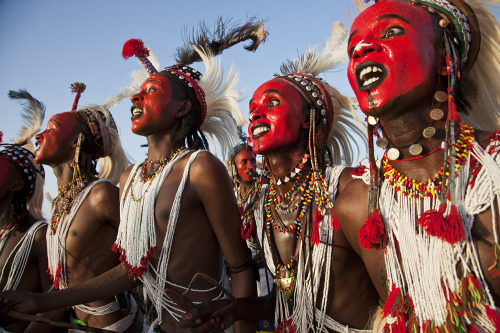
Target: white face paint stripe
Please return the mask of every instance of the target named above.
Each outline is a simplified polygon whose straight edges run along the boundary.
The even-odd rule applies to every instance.
[[[359,51],[364,47],[373,45],[370,43],[364,43],[364,40],[362,40],[356,45],[354,50],[357,51]]]

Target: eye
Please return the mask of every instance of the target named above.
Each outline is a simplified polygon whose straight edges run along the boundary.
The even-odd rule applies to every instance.
[[[147,93],[149,93],[157,91],[157,89],[153,87],[148,87],[147,89]]]
[[[385,35],[384,33],[383,38],[390,38],[392,37],[404,35],[405,31],[404,28],[397,26],[393,26],[386,30]]]
[[[280,101],[275,99],[274,99],[270,101],[269,102],[267,106],[268,109],[271,109],[277,107],[279,104],[280,106]]]

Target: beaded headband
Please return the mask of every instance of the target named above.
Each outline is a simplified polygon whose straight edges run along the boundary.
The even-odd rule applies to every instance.
[[[108,129],[106,125],[106,115],[99,110],[91,108],[87,108],[76,111],[79,120],[83,126],[83,131],[86,137],[90,138],[92,153],[94,159],[96,159],[108,156],[111,152],[111,142]],[[110,127],[117,130],[117,128],[114,120],[110,113],[108,113],[110,120]]]
[[[170,77],[177,79],[190,95],[195,97],[198,102],[200,107],[201,113],[199,124],[200,127],[206,118],[207,110],[207,105],[205,99],[205,93],[199,84],[199,80],[201,79],[202,75],[200,72],[189,66],[182,64],[178,64],[165,68],[164,73],[168,73]]]
[[[322,119],[322,126],[326,126],[326,134],[328,134],[332,127],[334,115],[333,105],[330,96],[323,86],[326,83],[318,76],[310,74],[296,73],[291,73],[281,76],[277,76],[277,78],[282,78],[292,83],[302,91],[308,100],[308,102],[316,108],[319,112],[319,114]]]
[[[207,112],[207,106],[205,100],[205,93],[198,83],[201,77],[201,73],[187,65],[182,64],[179,64],[166,68],[163,73],[168,73],[170,77],[175,78],[186,90],[191,96],[194,96],[199,105],[201,112],[199,126],[203,125]],[[149,55],[149,51],[140,39],[130,39],[123,45],[122,55],[125,60],[133,56],[137,57],[145,67],[150,74],[158,74],[158,72],[148,59],[146,56]]]
[[[4,149],[0,151],[0,156],[1,156],[16,164],[19,168],[22,173],[23,177],[27,182],[28,185],[27,190],[27,199],[30,199],[33,193],[36,181],[37,173],[39,173],[44,179],[45,177],[44,169],[42,165],[38,163],[39,170],[36,169],[33,162],[35,157],[33,153],[19,145],[15,144],[0,144]]]

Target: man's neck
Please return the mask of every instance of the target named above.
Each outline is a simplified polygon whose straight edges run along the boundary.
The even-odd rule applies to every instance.
[[[64,186],[71,182],[73,178],[73,175],[74,169],[71,164],[73,164],[70,162],[66,162],[68,163],[64,163],[55,165],[51,165],[52,168],[57,180],[57,184],[59,188]]]
[[[294,170],[302,160],[304,154],[304,150],[297,150],[290,153],[272,153],[265,156],[269,159],[272,176],[275,180],[282,179],[290,175],[290,172]],[[280,185],[275,184],[275,185],[280,193],[284,193],[290,190],[293,186],[293,182],[287,182]],[[302,173],[306,172],[310,165],[310,162],[308,161]]]
[[[173,139],[171,135],[167,134],[168,135],[151,135],[147,137],[148,143],[148,160],[160,160],[164,159],[168,157],[174,153],[183,146],[182,142],[174,144]]]

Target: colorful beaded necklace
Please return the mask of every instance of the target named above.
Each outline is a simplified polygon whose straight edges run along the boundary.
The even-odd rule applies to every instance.
[[[54,200],[52,204],[52,212],[50,224],[51,234],[54,234],[56,231],[63,215],[67,214],[71,208],[73,201],[80,192],[86,187],[90,180],[87,176],[81,176],[63,186],[58,188],[58,195]],[[71,190],[71,194],[68,198],[64,198],[65,194]]]
[[[11,232],[15,229],[15,225],[11,224],[10,224],[5,227],[5,228],[0,231],[0,241],[3,240],[8,237]]]
[[[135,197],[133,190],[133,186],[132,186],[136,179],[135,174],[133,177],[131,183],[130,190],[130,194],[134,202],[137,202],[143,199],[145,194],[147,193],[155,177],[163,170],[165,166],[181,152],[186,148],[182,146],[176,150],[176,151],[166,158],[161,160],[150,160],[146,159],[140,166],[141,170],[141,175],[139,181],[142,182],[149,182],[149,183],[141,197]],[[146,164],[152,164],[154,165],[159,164],[153,171],[148,173],[146,170]]]
[[[384,179],[397,191],[405,196],[412,198],[421,198],[434,196],[442,191],[443,185],[447,186],[449,176],[449,172],[444,172],[444,164],[434,177],[424,182],[420,182],[410,178],[401,173],[391,165],[387,155],[384,155],[383,162]],[[474,132],[473,128],[461,123],[460,128],[460,133],[455,145],[456,158],[455,171],[455,175],[456,177],[466,161],[474,139]],[[450,162],[448,157],[448,166]]]
[[[297,258],[292,257],[288,263],[282,263],[278,256],[273,233],[273,228],[278,230],[283,233],[287,232],[294,234],[293,241],[293,249],[296,249],[300,235],[301,235],[304,217],[311,205],[314,195],[314,193],[309,189],[311,176],[308,175],[302,186],[297,191],[303,193],[300,199],[295,206],[294,210],[297,210],[297,215],[293,225],[286,227],[281,221],[281,225],[276,223],[273,218],[271,206],[274,206],[276,215],[279,219],[277,208],[280,205],[276,203],[279,195],[272,185],[266,193],[264,200],[264,205],[266,217],[266,230],[267,236],[275,264],[276,282],[280,290],[283,294],[285,298],[289,298],[293,291],[295,284],[295,274],[297,263]]]

